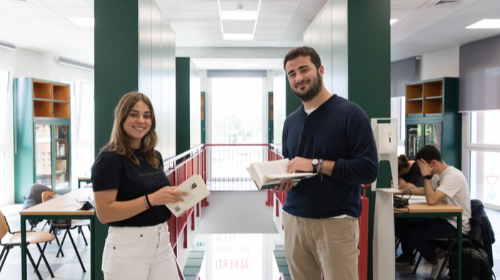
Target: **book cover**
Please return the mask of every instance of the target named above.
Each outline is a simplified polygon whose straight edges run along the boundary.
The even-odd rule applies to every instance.
[[[186,196],[182,196],[183,201],[181,201],[174,203],[169,203],[165,204],[168,209],[177,217],[181,216],[184,212],[188,210],[194,206],[203,199],[207,197],[210,193],[205,183],[200,175],[193,175],[182,183],[176,187],[177,190],[186,192],[188,194]]]
[[[293,179],[293,186],[295,186],[300,180],[304,179],[309,178],[316,175],[315,173],[307,173],[303,172],[293,173],[286,173],[286,167],[288,163],[289,159],[285,159],[281,160],[264,162],[258,162],[252,163],[247,169],[252,179],[259,190],[275,188],[274,187],[279,184],[281,180],[288,179]]]

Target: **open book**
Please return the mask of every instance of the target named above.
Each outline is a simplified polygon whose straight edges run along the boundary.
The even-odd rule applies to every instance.
[[[259,190],[272,188],[280,183],[281,180],[288,179],[293,179],[293,187],[302,179],[309,178],[316,175],[315,173],[287,173],[286,169],[289,159],[284,159],[282,160],[263,162],[259,162],[253,163],[247,168],[250,175]]]
[[[201,176],[199,175],[193,175],[182,183],[178,185],[176,189],[188,193],[188,195],[182,197],[183,201],[181,201],[174,203],[169,203],[165,204],[168,209],[177,217],[178,217],[188,210],[194,206],[203,199],[207,197],[210,193]]]

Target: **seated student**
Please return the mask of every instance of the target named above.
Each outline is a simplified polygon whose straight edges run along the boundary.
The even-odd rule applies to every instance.
[[[427,204],[432,205],[439,203],[444,203],[457,206],[463,209],[462,218],[462,226],[461,230],[463,234],[468,234],[470,230],[469,220],[471,216],[471,209],[468,184],[466,179],[462,172],[454,167],[447,165],[442,159],[440,152],[434,146],[426,145],[416,155],[417,162],[424,178],[424,192]],[[457,234],[457,223],[456,218],[415,218],[405,223],[405,230],[398,233],[398,235],[402,241],[419,251],[426,260],[432,263],[432,268],[431,275],[432,279],[436,279],[440,267],[444,261],[444,255],[438,256],[436,243],[433,241],[437,238],[454,238]]]
[[[415,189],[419,187],[423,187],[424,183],[424,178],[423,178],[418,165],[414,160],[410,160],[405,154],[401,154],[398,158],[398,185],[400,189],[408,189],[413,191]]]
[[[409,190],[413,194],[417,194],[424,195],[423,191],[424,179],[421,173],[420,169],[418,165],[415,160],[410,160],[405,154],[401,154],[398,158],[398,185],[399,189],[404,190]],[[410,265],[414,264],[414,258],[413,254],[414,248],[410,247],[406,242],[401,241],[402,254],[396,259],[396,264],[401,265],[410,264]],[[408,219],[406,218],[397,218],[396,221],[396,233],[403,231],[405,231],[405,224]]]

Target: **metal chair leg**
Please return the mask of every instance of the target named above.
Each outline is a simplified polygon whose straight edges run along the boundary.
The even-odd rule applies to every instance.
[[[39,279],[39,280],[43,280],[43,278],[42,278],[38,269],[35,264],[33,259],[28,249],[29,248],[26,248],[26,252],[29,259]]]
[[[86,272],[85,267],[83,263],[77,248],[71,233],[69,231],[69,227],[67,230],[69,236],[74,249],[80,263],[82,268],[83,272]]]
[[[1,260],[0,269],[0,273],[2,269],[9,252],[11,248],[7,246],[5,246],[2,251],[0,255],[0,262]],[[5,251],[5,256],[4,254]]]
[[[52,270],[44,254],[44,253],[46,246],[47,243],[46,242],[43,249],[41,248],[39,243],[36,243],[37,247],[41,255],[41,258],[43,258],[45,264],[52,278],[54,278],[54,275]]]

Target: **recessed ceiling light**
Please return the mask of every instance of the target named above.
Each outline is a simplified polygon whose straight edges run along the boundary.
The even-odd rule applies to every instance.
[[[229,34],[223,34],[223,39],[226,40],[253,40],[253,34],[247,34],[249,33],[244,34],[240,34],[233,33]]]
[[[398,19],[390,19],[390,25],[391,25],[398,21]]]
[[[94,18],[78,17],[69,17],[68,19],[78,26],[81,27],[94,27]]]
[[[257,11],[246,11],[239,10],[235,11],[220,11],[220,15],[222,20],[256,20],[258,15]]]
[[[500,19],[484,19],[466,27],[466,29],[496,29],[500,28]]]

